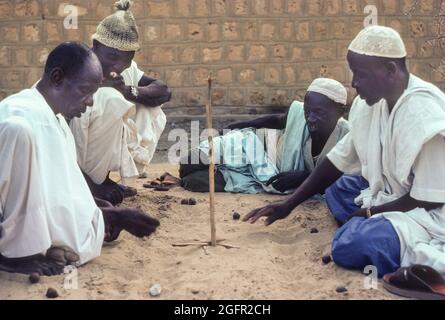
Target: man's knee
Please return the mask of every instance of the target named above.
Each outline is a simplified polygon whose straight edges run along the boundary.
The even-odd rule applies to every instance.
[[[400,242],[397,234],[390,221],[382,217],[374,219],[355,218],[339,229],[334,238],[332,248],[332,256],[335,263],[345,268],[352,269],[362,269],[368,265],[373,265],[378,268],[379,276],[383,276],[386,273],[396,270],[400,263]]]
[[[363,190],[369,186],[367,182],[364,178],[356,176],[348,176],[344,175],[328,188],[325,193],[326,202],[330,211],[336,219],[338,221],[342,224],[346,223],[347,221],[354,212],[360,208],[355,202],[355,200]]]
[[[365,259],[367,253],[369,249],[368,244],[371,239],[367,238],[367,235],[359,232],[350,230],[349,224],[347,224],[340,229],[339,229],[334,238],[332,246],[332,257],[335,263],[340,266],[347,268],[355,268],[360,267],[363,263]]]

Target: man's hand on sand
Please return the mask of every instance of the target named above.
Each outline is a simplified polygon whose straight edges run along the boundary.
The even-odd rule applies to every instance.
[[[114,241],[119,237],[120,233],[124,230],[139,238],[147,237],[156,231],[160,224],[158,220],[147,215],[142,211],[138,209],[118,208],[103,207],[101,209],[103,214],[105,225],[105,242],[110,242]]]
[[[272,224],[278,220],[286,219],[292,211],[286,202],[279,202],[267,206],[262,208],[256,209],[252,211],[243,218],[243,222],[249,222],[253,224],[257,222],[261,217],[267,217],[266,222],[265,220],[265,225],[268,226]]]

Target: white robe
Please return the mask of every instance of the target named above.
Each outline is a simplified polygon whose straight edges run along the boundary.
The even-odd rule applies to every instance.
[[[348,174],[361,175],[369,181],[370,187],[362,192],[356,200],[357,204],[367,208],[392,202],[408,194],[416,200],[435,203],[445,203],[445,94],[433,85],[424,81],[411,74],[408,87],[400,98],[390,114],[385,99],[370,107],[359,96],[354,102],[350,116],[351,131],[331,152],[328,157],[338,169]],[[428,265],[445,274],[445,206],[431,211],[418,208],[407,213],[397,212],[389,212],[374,217],[384,216],[393,224],[401,243],[401,266],[416,264]]]
[[[16,258],[45,253],[52,246],[67,246],[80,255],[80,265],[100,256],[104,236],[104,223],[101,210],[97,207],[76,161],[76,154],[73,136],[64,118],[60,115],[56,116],[37,89],[33,88],[22,91],[3,100],[0,104],[0,194],[0,253],[7,258]]]
[[[75,138],[79,167],[97,184],[102,184],[110,171],[119,171],[122,178],[129,178],[139,175],[151,161],[162,133],[166,124],[166,117],[161,106],[150,108],[127,101],[121,93],[112,88],[101,88],[94,94],[94,104],[81,117],[70,122],[70,127]],[[137,86],[144,73],[138,68],[134,60],[130,67],[121,74],[126,85]]]

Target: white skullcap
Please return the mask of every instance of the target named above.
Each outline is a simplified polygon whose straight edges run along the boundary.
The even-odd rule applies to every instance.
[[[407,56],[407,53],[405,45],[399,33],[395,30],[391,28],[382,26],[369,26],[360,32],[347,49],[358,54],[377,57],[390,58],[403,58]]]
[[[334,101],[343,105],[347,105],[347,96],[348,94],[346,88],[339,82],[335,80],[326,78],[319,78],[315,79],[309,87],[307,91],[314,92],[324,95],[330,99]]]

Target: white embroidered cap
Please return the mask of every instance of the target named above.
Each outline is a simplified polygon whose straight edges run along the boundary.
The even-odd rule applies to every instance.
[[[405,45],[399,33],[395,30],[391,28],[382,26],[369,26],[361,31],[352,42],[349,47],[348,50],[358,54],[377,57],[390,58],[403,58],[407,56],[407,53]]]
[[[339,82],[335,80],[327,78],[319,78],[315,79],[309,87],[307,91],[314,92],[324,95],[330,99],[334,101],[343,105],[347,105],[347,96],[348,94],[346,88]]]

